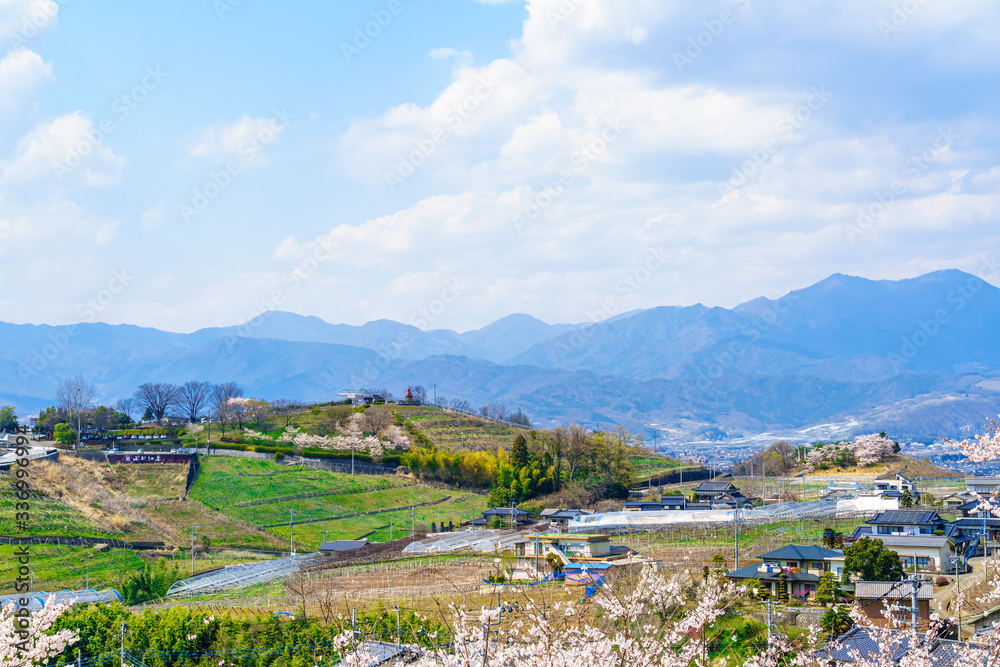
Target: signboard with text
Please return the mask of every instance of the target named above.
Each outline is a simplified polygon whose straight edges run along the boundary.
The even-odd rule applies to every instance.
[[[116,454],[108,454],[108,461],[112,464],[184,464],[190,462],[192,455],[184,453],[120,453]]]

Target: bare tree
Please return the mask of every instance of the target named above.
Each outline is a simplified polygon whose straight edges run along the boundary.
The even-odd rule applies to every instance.
[[[143,383],[136,391],[134,396],[139,407],[150,412],[156,421],[160,421],[168,410],[177,406],[180,395],[180,387],[170,383]]]
[[[114,407],[116,411],[124,415],[130,422],[134,422],[133,414],[136,412],[138,406],[134,398],[126,398],[120,399],[115,403]]]
[[[509,415],[509,408],[504,402],[492,401],[480,408],[480,412],[484,418],[495,421],[502,421]]]
[[[71,419],[75,414],[77,421],[77,436],[79,436],[82,424],[82,411],[90,406],[96,393],[96,385],[87,381],[81,374],[74,377],[62,380],[56,390],[56,396],[58,407],[69,415]]]
[[[228,400],[227,411],[231,421],[236,423],[242,432],[246,423],[251,420],[250,403],[255,399],[251,399],[240,397],[233,397]]]
[[[190,381],[180,387],[178,401],[179,407],[182,409],[191,423],[195,423],[202,415],[203,411],[207,406],[212,389],[212,386],[208,382]]]
[[[373,393],[377,395],[382,397],[385,401],[389,401],[393,399],[393,394],[388,388],[384,387],[379,389],[373,390]]]
[[[421,385],[416,385],[412,390],[413,395],[419,405],[426,405],[427,401],[427,392],[425,388]]]
[[[467,400],[463,399],[453,399],[450,404],[452,410],[464,412],[473,412],[472,406]]]
[[[377,436],[380,431],[387,427],[393,422],[388,410],[373,407],[368,409],[362,414],[361,423],[362,430]]]
[[[266,401],[255,399],[250,399],[246,405],[248,420],[256,423],[258,429],[265,433],[268,431],[268,421],[273,412],[273,408],[271,404]]]
[[[281,424],[287,428],[291,427],[295,419],[295,411],[301,407],[297,402],[287,399],[277,399],[271,402],[274,414]]]
[[[244,390],[239,385],[233,382],[226,382],[213,386],[211,396],[211,405],[213,413],[220,423],[222,435],[225,435],[226,424],[231,421],[231,412],[230,399],[244,397]]]

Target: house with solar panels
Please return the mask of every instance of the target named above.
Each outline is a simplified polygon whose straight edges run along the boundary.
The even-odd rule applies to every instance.
[[[850,537],[856,538],[865,537],[878,537],[882,535],[932,535],[939,531],[943,532],[947,522],[934,511],[922,510],[888,510],[876,513],[875,516],[865,521],[865,525],[859,526],[855,529]]]

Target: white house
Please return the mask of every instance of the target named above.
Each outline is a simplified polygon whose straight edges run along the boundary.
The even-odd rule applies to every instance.
[[[1000,490],[1000,478],[991,478],[984,477],[980,478],[967,478],[966,483],[968,491],[984,496],[989,495],[996,491]]]
[[[872,537],[881,540],[886,548],[896,552],[899,556],[905,569],[911,568],[915,559],[918,571],[949,571],[953,568],[954,544],[947,536],[923,535],[882,535],[872,535]]]

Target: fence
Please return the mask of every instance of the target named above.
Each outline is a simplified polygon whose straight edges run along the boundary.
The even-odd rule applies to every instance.
[[[775,606],[771,611],[771,621],[773,625],[807,629],[812,625],[818,627],[827,609],[780,607]],[[750,611],[749,616],[753,619],[766,625],[768,621],[768,614],[767,609]]]
[[[479,412],[450,407],[443,409],[464,414],[495,423],[517,429],[529,430],[532,426],[513,422],[501,419],[496,419],[486,416]]]

